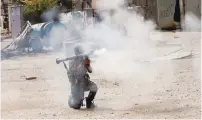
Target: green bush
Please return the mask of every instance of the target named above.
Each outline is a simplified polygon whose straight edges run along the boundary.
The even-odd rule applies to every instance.
[[[56,0],[27,0],[23,1],[24,5],[24,16],[25,20],[29,20],[32,23],[37,23],[42,21],[41,19],[41,15],[42,15],[44,11],[55,6],[56,6]]]

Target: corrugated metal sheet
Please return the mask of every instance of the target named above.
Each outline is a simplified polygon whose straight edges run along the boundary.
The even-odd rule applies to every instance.
[[[174,18],[175,8],[176,0],[157,0],[157,22],[159,26],[159,27],[163,28],[172,27],[176,24],[174,22]]]

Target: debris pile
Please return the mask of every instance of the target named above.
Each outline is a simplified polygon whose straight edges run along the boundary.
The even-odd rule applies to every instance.
[[[27,21],[25,25],[23,27],[19,34],[15,37],[11,43],[1,50],[2,52],[11,51],[17,50],[21,48],[25,48],[23,47],[28,45],[26,45],[27,43],[26,39],[27,33],[29,33],[31,30],[31,25],[29,21]]]

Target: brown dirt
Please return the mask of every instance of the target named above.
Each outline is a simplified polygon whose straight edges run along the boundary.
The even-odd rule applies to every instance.
[[[74,110],[68,107],[67,103],[69,92],[69,84],[63,66],[55,64],[55,55],[40,54],[38,55],[32,55],[14,58],[2,61],[1,62],[2,67],[1,72],[1,88],[1,114],[3,119],[10,118],[8,119],[21,118],[33,118],[37,119],[48,118],[46,119],[55,118],[68,118],[83,119],[98,118],[102,119],[111,118],[146,118],[155,119],[160,118],[175,119],[173,118],[182,119],[200,119],[201,115],[201,101],[200,97],[201,93],[200,74],[200,55],[189,58],[172,61],[173,69],[173,77],[170,79],[166,79],[165,72],[166,74],[166,67],[156,78],[158,82],[148,84],[138,85],[124,86],[121,81],[112,81],[103,79],[97,75],[93,74],[92,77],[99,87],[99,91],[96,97],[95,102],[98,107],[90,110],[83,109],[79,110]],[[194,39],[192,42],[192,51],[200,53],[200,39]],[[122,92],[126,89],[131,92],[129,97],[125,97],[124,92]],[[30,80],[26,80],[26,77],[37,77],[37,79]],[[156,64],[161,64],[166,66],[167,62],[161,61]],[[145,90],[152,87],[152,91]]]

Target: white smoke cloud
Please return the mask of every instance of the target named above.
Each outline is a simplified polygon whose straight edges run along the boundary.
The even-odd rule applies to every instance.
[[[99,9],[105,10],[112,9],[119,9],[121,5],[122,6],[124,4],[124,0],[115,0],[111,1],[105,0],[100,0],[96,1],[96,7]]]
[[[103,19],[102,23],[93,24],[89,24],[85,29],[81,28],[76,30],[82,37],[83,41],[92,42],[101,46],[102,47],[107,49],[107,52],[103,55],[97,58],[95,62],[92,65],[95,74],[99,74],[103,78],[109,81],[115,81],[119,80],[123,82],[124,86],[124,95],[123,99],[131,98],[129,93],[133,90],[134,85],[140,84],[143,85],[139,89],[144,91],[151,92],[161,86],[161,84],[155,84],[155,81],[159,80],[155,78],[160,74],[166,69],[166,72],[163,72],[165,77],[165,83],[169,83],[172,82],[173,72],[173,68],[171,62],[167,60],[166,64],[148,63],[137,62],[136,60],[141,59],[153,58],[157,56],[157,51],[155,46],[153,46],[150,36],[151,32],[155,32],[155,24],[151,21],[146,21],[142,20],[142,16],[134,12],[129,12],[126,8],[122,8],[123,0],[106,0],[100,0],[97,4]],[[79,24],[82,24],[77,22],[71,22],[71,26],[67,26],[67,34]],[[107,9],[114,9],[114,14],[112,15]],[[63,16],[63,21],[65,21],[65,16]],[[69,17],[67,17],[66,21],[69,21]],[[148,84],[152,86],[148,87]]]
[[[184,31],[191,32],[200,32],[201,30],[201,21],[196,15],[191,12],[187,12],[185,15],[185,18],[182,22],[182,28]]]
[[[47,10],[41,15],[43,16],[41,16],[43,21],[47,22],[48,20],[48,22],[53,21],[54,17],[58,14],[58,9],[56,8],[52,8]]]
[[[110,6],[111,3],[105,0],[101,0],[98,6],[102,6],[99,10],[114,9],[115,11],[113,17],[107,12],[103,13],[104,21],[98,24],[93,26],[89,26],[83,33],[86,41],[92,41],[99,44],[104,47],[109,51],[104,55],[97,59],[93,65],[95,72],[102,73],[106,79],[110,80],[114,80],[118,75],[118,78],[126,80],[131,80],[132,76],[142,75],[144,73],[141,73],[144,68],[141,68],[141,64],[135,62],[136,59],[152,57],[156,54],[152,47],[150,43],[149,36],[151,32],[155,31],[155,24],[150,21],[146,22],[142,20],[140,15],[135,12],[130,12],[126,9],[120,7],[123,1],[118,0],[113,2],[113,6]],[[151,70],[149,74],[151,74]]]

